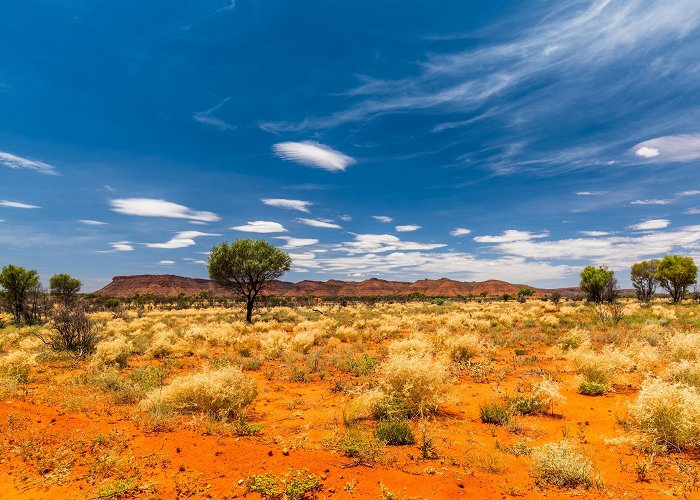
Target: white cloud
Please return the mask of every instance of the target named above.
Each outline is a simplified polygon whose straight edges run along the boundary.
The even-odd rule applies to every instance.
[[[343,227],[328,220],[321,220],[302,218],[297,218],[296,221],[303,224],[314,227],[321,228],[336,229],[340,229]]]
[[[98,226],[101,225],[107,225],[108,223],[103,222],[95,220],[85,219],[80,219],[79,222],[86,225]]]
[[[676,230],[666,231],[654,231],[628,236],[609,236],[590,238],[574,238],[558,240],[509,242],[496,245],[495,250],[503,254],[542,261],[548,259],[581,261],[607,265],[614,269],[627,270],[631,264],[642,259],[663,255],[673,252],[693,253],[700,249],[700,225],[683,227]],[[655,224],[658,228],[665,224]]]
[[[603,191],[579,191],[574,193],[577,195],[580,196],[601,196],[606,193]]]
[[[164,265],[171,265],[175,264],[175,261],[169,260],[163,260],[159,261],[159,264]]]
[[[684,214],[689,215],[695,215],[700,214],[700,208],[690,208],[686,210],[685,209]]]
[[[499,243],[510,242],[525,241],[533,239],[545,238],[550,235],[548,231],[544,231],[540,233],[531,233],[526,231],[512,230],[506,230],[501,235],[489,236],[490,235],[482,236],[478,236],[474,238],[474,241],[481,243]]]
[[[305,141],[303,142],[284,142],[273,145],[273,151],[279,157],[285,160],[292,161],[305,165],[335,172],[339,171],[343,171],[349,166],[357,162],[355,159],[331,148],[331,147],[312,141]]]
[[[640,223],[628,226],[629,229],[636,230],[653,230],[666,228],[670,223],[670,221],[666,219],[653,219],[640,222]]]
[[[677,193],[677,196],[685,197],[686,196],[691,196],[700,195],[700,190],[686,190],[688,191],[684,191]]]
[[[30,209],[32,209],[41,208],[41,207],[20,202],[4,200],[0,200],[0,206],[3,206],[11,208]]]
[[[415,231],[419,229],[423,226],[417,225],[399,225],[394,228],[398,232],[410,232]]]
[[[648,159],[654,159],[658,161],[686,162],[700,159],[700,134],[687,134],[683,135],[675,135],[663,136],[642,142],[633,147],[636,155]]]
[[[673,203],[673,199],[641,199],[630,202],[631,205],[665,205]]]
[[[341,257],[325,256],[320,257],[314,253],[308,252],[291,255],[295,268],[310,270],[326,274],[395,275],[399,278],[404,279],[411,277],[415,279],[449,277],[454,279],[469,280],[500,279],[513,282],[529,283],[574,276],[581,269],[565,265],[556,265],[545,262],[532,261],[519,257],[506,256],[491,259],[478,257],[469,253],[447,252],[394,251],[390,253],[349,254]]]
[[[320,241],[317,239],[311,239],[297,238],[286,236],[273,237],[287,242],[283,247],[289,249],[313,245],[318,243]]]
[[[580,234],[591,237],[597,237],[606,236],[610,234],[609,232],[603,231],[579,231]]]
[[[0,164],[13,169],[24,169],[37,171],[37,172],[50,175],[57,175],[55,168],[51,165],[43,162],[32,160],[14,155],[10,153],[0,151]]]
[[[266,198],[261,200],[264,204],[280,208],[288,209],[297,210],[308,213],[309,211],[308,207],[314,203],[308,201],[287,199],[276,199]]]
[[[146,243],[145,245],[150,248],[167,249],[172,249],[183,248],[196,245],[195,238],[205,236],[222,236],[219,234],[207,233],[196,231],[184,231],[178,233],[168,241],[163,243]]]
[[[660,153],[658,149],[645,146],[641,147],[639,147],[635,152],[636,155],[645,158],[653,158],[659,156]]]
[[[140,198],[127,198],[123,199],[114,199],[109,201],[113,211],[123,214],[129,215],[155,217],[161,217],[196,220],[194,221],[210,222],[219,221],[220,217],[212,212],[202,211],[195,211],[183,205],[160,199]]]
[[[120,252],[133,251],[134,247],[130,243],[129,241],[121,241],[108,244],[114,249],[110,251],[99,251],[99,253],[109,253]]]
[[[350,253],[372,253],[402,250],[430,250],[444,247],[448,245],[442,244],[409,242],[401,241],[397,236],[386,234],[356,234],[354,241],[342,243],[335,248]]]
[[[287,230],[280,224],[276,222],[266,221],[251,221],[246,224],[230,228],[237,231],[259,233],[266,233],[287,232]]]
[[[453,236],[462,236],[467,235],[471,233],[471,230],[466,228],[456,228],[449,233]]]
[[[340,218],[342,220],[348,222],[352,220],[352,217],[349,215],[341,215]]]
[[[391,223],[393,220],[393,218],[388,216],[378,215],[374,215],[376,216],[371,216],[371,217],[380,222],[385,223]]]

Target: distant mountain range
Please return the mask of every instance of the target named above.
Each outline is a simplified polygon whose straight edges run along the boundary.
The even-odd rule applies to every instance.
[[[530,288],[536,296],[542,296],[553,291],[520,284],[513,284],[498,280],[490,280],[479,282],[464,282],[443,278],[434,280],[425,279],[412,282],[392,281],[373,278],[362,281],[343,281],[339,280],[317,281],[306,280],[296,283],[281,281],[272,281],[263,294],[273,296],[356,297],[420,294],[435,297],[476,296],[485,292],[491,296],[500,296],[504,294],[516,295],[521,288]],[[218,296],[231,295],[228,291],[210,280],[169,275],[135,275],[131,276],[115,276],[109,284],[95,293],[112,297],[129,297],[139,294],[149,294],[172,297],[180,294],[193,295],[206,291]]]

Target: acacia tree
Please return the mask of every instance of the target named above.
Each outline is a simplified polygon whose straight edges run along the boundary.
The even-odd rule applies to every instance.
[[[61,301],[65,305],[66,305],[73,301],[80,290],[82,285],[80,280],[64,273],[60,274],[56,274],[50,278],[50,293]]]
[[[617,281],[614,277],[614,271],[610,270],[605,266],[593,267],[595,266],[586,266],[580,274],[580,282],[579,287],[587,296],[587,301],[596,303],[611,302],[615,300],[617,293]]]
[[[20,266],[6,265],[0,273],[0,284],[4,289],[4,299],[8,310],[13,314],[15,324],[19,326],[23,317],[28,319],[27,303],[29,298],[30,292],[40,286],[38,274],[36,270],[28,270]]]
[[[269,282],[282,276],[291,266],[291,259],[288,254],[270,244],[264,240],[243,239],[230,243],[224,242],[212,249],[209,257],[208,268],[210,278],[220,285],[239,295],[246,304],[246,319],[248,323],[252,322],[252,313],[255,301],[261,292]]]
[[[633,264],[631,268],[631,280],[634,287],[636,289],[639,300],[647,302],[653,298],[658,282],[656,275],[660,261],[659,259],[652,259]]]
[[[520,303],[524,303],[526,301],[526,297],[532,296],[534,292],[531,289],[527,288],[523,288],[518,291],[518,300]]]
[[[698,270],[697,266],[692,258],[678,255],[667,255],[659,262],[656,274],[655,276],[660,286],[669,292],[673,303],[677,303],[684,299],[689,285],[696,283]]]

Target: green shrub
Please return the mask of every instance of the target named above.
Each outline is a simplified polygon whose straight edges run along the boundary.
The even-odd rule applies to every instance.
[[[607,390],[607,386],[603,383],[592,381],[586,381],[581,383],[579,387],[579,392],[584,395],[592,396],[596,396],[603,395]]]
[[[311,474],[307,474],[307,469],[303,469],[293,472],[291,470],[282,476],[278,476],[271,472],[263,474],[249,476],[247,483],[248,491],[260,494],[262,498],[277,500],[300,500],[305,498],[320,488],[320,479],[315,475]]]
[[[357,429],[352,429],[338,437],[335,447],[347,457],[355,459],[353,465],[373,465],[382,453],[382,442],[374,436],[365,434]]]
[[[415,437],[407,421],[405,420],[385,420],[379,422],[375,431],[376,438],[389,445],[395,446],[410,445],[415,443]]]
[[[531,415],[546,412],[548,404],[541,399],[535,396],[518,396],[508,401],[508,408],[513,414],[522,415]]]
[[[483,423],[489,423],[499,425],[503,425],[509,422],[511,414],[507,405],[502,403],[492,402],[480,407],[480,418]]]

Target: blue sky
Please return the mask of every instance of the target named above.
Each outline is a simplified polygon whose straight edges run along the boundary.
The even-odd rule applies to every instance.
[[[6,4],[0,22],[0,260],[38,269],[45,280],[56,271],[77,275],[91,291],[119,274],[167,273],[205,277],[206,252],[217,242],[260,236],[290,251],[295,266],[285,279],[411,279],[446,277],[464,280],[496,278],[542,286],[575,285],[580,267],[591,262],[616,268],[623,284],[628,283],[628,267],[635,261],[675,252],[700,257],[700,3],[695,0],[561,1],[377,1],[365,2],[214,0],[185,2],[25,1]]]

